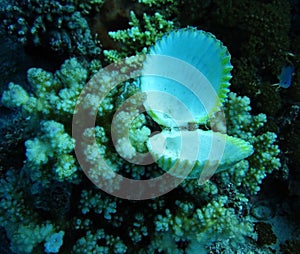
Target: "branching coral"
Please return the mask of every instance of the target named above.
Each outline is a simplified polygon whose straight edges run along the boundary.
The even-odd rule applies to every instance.
[[[248,140],[254,147],[255,152],[251,157],[238,163],[233,167],[231,172],[227,175],[236,185],[247,189],[252,193],[256,194],[260,189],[260,185],[263,179],[274,170],[278,170],[280,168],[281,164],[278,156],[280,152],[278,145],[275,144],[277,135],[275,133],[269,132],[261,133],[260,128],[267,122],[266,115],[260,114],[256,116],[252,116],[250,113],[251,108],[250,105],[250,101],[248,97],[240,97],[233,93],[230,93],[226,105],[225,103],[226,121],[229,134]],[[227,174],[225,171],[224,175]]]
[[[104,199],[102,198],[100,193],[94,193],[91,189],[90,191],[86,191],[84,190],[81,194],[80,205],[81,211],[84,215],[85,214],[91,211],[95,212],[97,214],[103,214],[103,217],[107,220],[111,220],[112,216],[110,215],[116,213],[116,202],[109,199]]]
[[[241,46],[237,55],[245,56],[257,69],[256,75],[265,74],[265,72],[271,71],[274,76],[280,73],[280,70],[286,58],[286,54],[289,50],[289,39],[288,35],[290,27],[290,6],[289,2],[282,0],[269,1],[265,2],[257,1],[229,1],[225,5],[223,0],[214,1],[214,10],[211,22],[234,30],[231,32],[239,31],[239,35],[236,39],[240,40]],[[252,80],[248,80],[248,83],[252,81],[255,77],[253,75]],[[243,79],[239,79],[240,83]],[[242,82],[241,84],[247,83]]]
[[[119,253],[121,254],[126,253],[127,249],[126,245],[121,241],[119,237],[114,237],[107,234],[103,231],[103,230],[99,229],[94,233],[88,231],[85,236],[79,239],[76,243],[73,248],[73,250],[75,254],[88,253],[103,253],[107,254],[112,253]],[[99,243],[103,241],[103,244]]]
[[[87,80],[88,70],[83,67],[75,58],[71,58],[64,63],[61,67],[54,75],[40,68],[32,68],[28,70],[27,75],[28,81],[31,86],[33,93],[29,94],[19,85],[11,83],[9,85],[9,90],[5,91],[2,96],[2,103],[8,107],[21,107],[25,115],[35,115],[39,118],[42,113],[44,120],[54,115],[58,117],[56,120],[65,118],[61,116],[69,115],[73,113],[76,103],[76,99]]]
[[[82,176],[73,154],[75,142],[70,135],[70,121],[76,104],[76,100],[89,75],[95,72],[99,65],[98,61],[92,61],[89,67],[85,68],[74,57],[64,62],[59,70],[53,74],[42,69],[34,68],[28,70],[28,80],[31,86],[32,93],[27,92],[24,88],[19,85],[11,83],[2,96],[2,103],[7,107],[20,110],[26,119],[24,127],[24,133],[26,153],[26,161],[21,171],[26,183],[30,184],[27,188],[29,196],[35,208],[41,210],[55,218],[61,218],[65,216],[69,209],[67,205],[69,197],[67,193],[48,195],[55,182],[69,182],[73,184],[80,184]],[[136,92],[139,84],[132,82],[127,82],[124,86],[118,87],[110,93],[100,106],[97,100],[89,100],[89,105],[98,108],[98,119],[96,129],[86,129],[85,135],[88,140],[95,132],[97,141],[104,155],[110,162],[112,167],[117,171],[140,178],[145,172],[143,167],[136,166],[132,167],[123,160],[119,158],[112,147],[112,141],[108,138],[113,114],[125,100]],[[112,203],[110,199],[103,197],[103,204],[99,195],[87,190],[82,192],[90,195],[82,195],[81,202],[84,217],[89,209],[97,214],[102,213],[107,220],[112,220],[111,214],[116,212],[116,203]],[[129,126],[129,138],[137,151],[145,152],[145,137],[150,133],[144,125],[146,121],[145,116],[139,115]],[[113,249],[118,253],[126,248],[118,237],[105,235],[105,239],[110,242]],[[32,248],[47,237],[51,240],[50,233],[41,238],[36,238],[36,242],[28,243],[28,248]],[[91,164],[96,158],[94,154],[95,149],[87,150],[86,155]],[[7,200],[8,193],[4,184],[1,188],[1,201]],[[33,222],[31,232],[39,230],[38,213],[35,213],[36,221]],[[14,192],[10,195],[20,202],[26,195],[21,191],[18,195]],[[15,211],[22,218],[26,217],[26,209],[19,212],[12,210],[12,215]],[[3,225],[5,229],[14,226],[15,221],[8,221],[8,225]],[[19,248],[9,233],[14,248]],[[49,190],[48,194],[41,198],[41,192]],[[66,207],[62,206],[60,198],[65,199]],[[119,124],[127,123],[125,116]],[[13,174],[14,178],[18,178],[17,174]],[[53,197],[58,203],[53,203]],[[48,207],[51,203],[55,207]],[[60,212],[60,216],[53,213]],[[129,110],[132,108],[126,108],[122,110]],[[132,234],[137,234],[133,229]],[[24,205],[28,202],[24,200]],[[30,234],[35,238],[35,234]]]
[[[3,104],[9,107],[20,107],[27,118],[27,126],[25,130],[29,139],[25,142],[27,161],[24,169],[29,175],[32,181],[45,180],[51,175],[55,178],[60,181],[68,180],[76,182],[77,176],[76,177],[77,166],[75,163],[75,159],[72,154],[74,147],[74,141],[66,131],[64,124],[67,119],[70,119],[76,103],[76,97],[80,92],[87,78],[87,70],[80,65],[75,58],[65,62],[61,69],[54,74],[45,71],[41,69],[33,68],[28,70],[28,80],[31,85],[33,90],[33,94],[28,94],[21,86],[11,83],[8,90],[3,93],[2,100]],[[31,137],[29,134],[33,129],[39,133],[38,137]],[[57,120],[47,120],[53,118]]]
[[[1,179],[0,184],[0,197],[1,201],[0,210],[0,226],[4,228],[8,237],[10,240],[10,248],[14,253],[27,254],[32,253],[33,249],[39,244],[43,242],[47,242],[52,235],[55,234],[56,230],[55,226],[48,220],[40,222],[38,213],[31,208],[25,197],[23,187],[27,187],[24,182],[21,187],[18,180],[20,180],[14,171],[8,171],[5,178]],[[61,246],[57,246],[58,250]]]
[[[42,133],[39,138],[35,138],[32,140],[28,140],[25,142],[26,150],[27,161],[25,167],[26,172],[30,175],[31,180],[34,181],[43,180],[47,174],[54,173],[56,179],[60,181],[69,180],[76,182],[77,177],[75,173],[77,170],[75,163],[75,158],[70,154],[74,148],[74,140],[65,132],[62,124],[52,121],[48,121],[44,122],[41,122],[41,131]],[[45,169],[48,167],[43,166],[49,162],[50,166],[48,173]],[[43,173],[39,172],[43,167],[44,169]],[[55,164],[50,162],[56,159]],[[53,171],[51,172],[51,166]]]
[[[49,50],[49,49],[57,54],[65,54],[76,53],[87,56],[94,56],[100,53],[100,48],[96,45],[89,28],[87,21],[79,11],[80,10],[85,14],[89,13],[94,6],[100,6],[103,1],[52,1],[46,0],[36,1],[14,1],[14,3],[8,5],[2,12],[4,23],[7,28],[9,33],[15,34],[20,42],[28,46],[32,46],[41,48],[44,50]]]
[[[165,17],[169,19],[171,19],[176,22],[176,20],[181,14],[182,9],[182,5],[181,1],[167,0],[137,0],[138,2],[144,4],[142,5],[146,5],[146,7],[149,13],[159,12],[160,13]]]
[[[82,1],[78,0],[72,0],[71,2],[77,7],[78,7],[81,12],[85,15],[90,14],[92,12],[99,12],[104,2],[104,0],[86,0]]]
[[[171,253],[206,253],[208,248],[219,241],[226,241],[237,248],[249,238],[255,238],[254,225],[247,215],[248,196],[258,193],[262,181],[269,174],[280,167],[280,162],[277,157],[280,151],[276,143],[276,134],[261,130],[268,118],[263,113],[255,116],[250,114],[250,100],[246,97],[240,97],[234,93],[230,93],[225,105],[228,134],[246,140],[254,146],[255,152],[250,158],[243,160],[226,171],[214,177],[200,187],[194,179],[186,179],[181,186],[165,196],[145,202],[126,201],[114,198],[91,185],[83,175],[75,160],[74,153],[75,142],[71,137],[71,120],[78,96],[88,80],[102,66],[97,60],[85,64],[74,57],[64,62],[59,70],[53,73],[39,68],[28,69],[28,80],[30,90],[12,82],[2,96],[2,105],[20,111],[24,117],[24,132],[21,139],[25,141],[25,164],[20,171],[8,169],[0,183],[0,223],[10,240],[11,249],[18,253],[28,253],[35,251],[53,253],[62,250],[69,253],[154,253],[158,252]],[[87,107],[97,109],[96,126],[88,128],[83,132],[86,140],[96,139],[96,146],[88,146],[84,153],[89,164],[91,176],[99,159],[104,158],[111,171],[105,171],[105,167],[98,169],[103,173],[119,173],[131,179],[145,179],[164,173],[155,165],[141,166],[128,163],[124,159],[147,151],[146,142],[151,131],[160,129],[146,114],[138,114],[134,109],[144,99],[142,95],[134,103],[122,109],[124,101],[136,94],[140,89],[138,80],[128,80],[111,91],[99,106],[98,96],[90,93]],[[6,22],[19,25],[10,28],[25,43],[29,42],[38,45],[49,46],[54,50],[90,55],[98,52],[82,14],[91,13],[93,8],[101,5],[103,1],[70,1],[64,5],[44,0],[40,2],[32,1],[23,11],[18,4],[7,13]],[[111,32],[111,36],[123,46],[118,51],[105,51],[107,60],[114,61],[128,55],[143,52],[166,32],[170,32],[176,25],[161,13],[145,13],[142,17],[131,12],[130,29]],[[253,65],[252,58],[247,58],[242,68],[252,72],[247,76],[252,82],[256,80],[257,66]],[[111,122],[115,113],[118,138],[115,148],[110,134]],[[269,67],[273,62],[274,56],[281,56],[286,48],[284,42],[280,50],[264,60],[264,64]],[[155,1],[140,0],[144,4],[161,6],[168,5],[169,0]],[[228,17],[228,25],[235,25],[239,17],[235,15]],[[261,24],[261,20],[254,17],[248,17],[251,24]],[[218,0],[212,2],[219,7],[214,10],[222,15],[222,10]],[[45,16],[39,13],[49,7],[51,12]],[[268,4],[257,16],[269,10]],[[45,214],[52,215],[49,220],[44,218]],[[127,137],[130,142],[126,144],[122,142]],[[209,6],[211,1],[199,4]],[[12,13],[18,16],[21,20],[16,20]],[[254,32],[249,28],[248,32],[255,36]],[[284,23],[281,32],[286,32]],[[68,243],[62,244],[66,236]],[[31,24],[27,18],[32,15]],[[59,210],[61,215],[53,216]],[[268,35],[272,35],[275,31],[269,31]],[[50,32],[45,38],[45,31]],[[183,1],[187,4],[194,1]],[[56,32],[60,26],[62,31]],[[251,63],[250,69],[245,68]],[[98,87],[105,84],[97,83]],[[76,46],[80,47],[73,51]]]
[[[167,20],[158,12],[151,16],[144,14],[142,20],[139,20],[133,11],[130,14],[130,20],[129,25],[132,27],[125,30],[113,31],[109,32],[109,35],[115,40],[121,42],[122,46],[122,49],[118,51],[114,50],[104,50],[104,54],[109,61],[113,62],[121,59],[127,56],[138,53],[142,52],[143,53],[147,53],[147,47],[151,45],[165,33],[173,29],[174,27],[173,22]]]
[[[177,209],[174,215],[168,208],[166,210],[164,215],[158,215],[155,220],[156,229],[158,232],[158,238],[153,242],[160,241],[168,241],[169,245],[160,242],[159,250],[167,251],[165,253],[173,253],[171,247],[176,249],[175,245],[179,249],[180,242],[186,242],[187,244],[186,250],[193,250],[197,245],[199,253],[205,253],[205,246],[209,246],[214,241],[225,239],[230,240],[232,244],[242,244],[245,240],[244,236],[254,236],[253,230],[253,226],[249,218],[246,217],[242,219],[237,217],[233,208],[228,208],[228,200],[226,196],[219,196],[206,205],[200,208],[196,208],[194,204],[185,202],[176,202]],[[159,238],[166,234],[169,235],[169,239]]]

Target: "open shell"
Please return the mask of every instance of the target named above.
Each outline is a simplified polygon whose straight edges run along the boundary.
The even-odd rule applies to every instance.
[[[180,130],[182,131],[170,130],[165,130],[153,136],[148,140],[147,145],[150,152],[160,167],[174,176],[185,178],[185,177],[192,178],[206,178],[211,176],[210,173],[215,173],[225,170],[253,153],[253,147],[246,141],[220,133],[211,131],[204,131],[199,129],[194,131]]]
[[[147,98],[144,104],[148,112],[155,121],[161,125],[171,127],[190,122],[205,123],[212,114],[217,111],[226,97],[230,83],[232,66],[230,63],[230,55],[226,47],[210,33],[192,28],[186,28],[173,31],[166,35],[153,46],[147,56],[142,72],[141,83],[141,91],[148,93]]]
[[[187,28],[171,32],[158,41],[150,50],[150,55],[147,55],[142,71],[141,82],[141,89],[147,96],[144,106],[151,117],[164,128],[160,133],[149,138],[147,145],[150,153],[161,168],[174,176],[182,178],[198,178],[201,185],[216,172],[225,170],[253,153],[253,147],[246,141],[217,132],[199,130],[189,130],[189,126],[197,126],[197,124],[204,124],[218,112],[228,94],[232,67],[230,63],[230,55],[225,46],[210,33],[192,28]],[[216,131],[222,131],[218,127]],[[226,131],[226,127],[221,129]]]

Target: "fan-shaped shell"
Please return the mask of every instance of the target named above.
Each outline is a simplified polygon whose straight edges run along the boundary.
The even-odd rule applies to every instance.
[[[149,150],[153,157],[161,168],[173,175],[179,177],[199,178],[204,173],[206,177],[204,178],[211,176],[210,173],[220,172],[228,168],[253,153],[253,147],[246,141],[220,133],[211,131],[205,131],[198,129],[199,130],[189,131],[164,130],[160,133],[149,138],[147,145]]]
[[[147,145],[150,152],[160,167],[172,175],[179,177],[199,178],[199,183],[202,184],[216,172],[224,170],[253,153],[253,147],[246,141],[213,131],[189,130],[183,127],[189,126],[189,123],[206,123],[209,118],[219,110],[226,97],[229,90],[232,66],[230,62],[230,55],[225,46],[210,33],[192,28],[182,29],[171,32],[165,36],[150,49],[150,55],[147,55],[142,71],[141,84],[141,90],[148,95],[144,105],[151,117],[163,127],[167,127],[161,132],[149,138]]]
[[[200,123],[205,123],[210,115],[217,111],[219,107],[226,97],[230,83],[232,66],[230,63],[230,55],[226,47],[210,33],[192,28],[187,28],[174,31],[164,36],[151,48],[149,53],[153,56],[147,56],[142,72],[141,83],[141,87],[142,91],[148,93],[147,99],[144,105],[153,119],[161,125],[170,127],[175,126],[179,123],[195,122]]]

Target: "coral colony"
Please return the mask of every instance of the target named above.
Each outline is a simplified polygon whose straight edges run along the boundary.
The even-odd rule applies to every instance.
[[[41,52],[49,68],[44,65],[28,66],[25,83],[7,82],[1,86],[1,112],[6,122],[1,121],[0,164],[1,173],[0,186],[0,252],[21,254],[36,253],[164,253],[168,254],[219,253],[297,253],[300,241],[297,227],[278,223],[276,184],[296,186],[300,176],[287,184],[291,175],[297,176],[292,166],[299,161],[295,154],[277,144],[284,128],[295,134],[299,122],[297,110],[282,113],[280,123],[276,122],[276,113],[281,112],[281,104],[269,105],[275,98],[281,100],[282,92],[287,98],[289,89],[294,89],[294,99],[299,97],[299,62],[284,63],[289,50],[288,6],[285,1],[227,1],[206,1],[140,0],[130,1],[82,0],[32,0],[28,1],[15,1],[2,8],[3,31],[26,49],[26,54]],[[279,72],[281,89],[272,86]],[[297,188],[286,187],[298,199],[300,194]],[[243,41],[241,48],[236,48],[234,37]],[[269,187],[273,198],[263,198]],[[288,157],[281,159],[281,149],[285,149]],[[277,34],[273,36],[271,24],[277,26]],[[282,232],[278,225],[295,230]],[[293,50],[295,60],[300,52],[300,48]],[[288,113],[293,116],[294,121],[286,120]],[[292,145],[291,137],[285,141]],[[264,39],[266,32],[271,40]],[[264,48],[261,40],[268,45]]]

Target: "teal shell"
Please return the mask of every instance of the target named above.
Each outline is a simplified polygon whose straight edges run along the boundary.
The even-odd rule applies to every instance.
[[[147,145],[150,152],[160,167],[174,176],[185,178],[199,178],[200,183],[202,183],[215,173],[223,171],[229,168],[241,160],[251,155],[254,151],[251,144],[241,139],[222,134],[218,132],[206,131],[198,129],[193,131],[184,131],[164,130],[160,133],[151,137],[148,141]]]
[[[154,46],[150,48],[149,54],[154,55],[161,55],[175,58],[180,60],[198,70],[207,80],[213,88],[218,97],[218,101],[211,97],[211,107],[208,107],[198,100],[189,87],[185,87],[175,80],[157,76],[142,76],[141,81],[141,88],[143,92],[156,91],[161,91],[176,97],[180,101],[191,111],[192,119],[188,119],[188,122],[205,123],[212,114],[217,111],[226,97],[229,90],[231,76],[230,72],[233,68],[230,62],[230,55],[226,47],[211,33],[193,28],[186,28],[173,31],[162,37]],[[164,116],[154,111],[151,106],[155,99],[155,104],[159,103],[160,98],[157,95],[153,100],[149,99],[145,106],[152,118],[160,124],[164,126],[170,126],[170,121],[166,121]],[[167,73],[172,72],[167,62],[161,61],[152,61],[151,58],[144,64],[143,75],[152,69],[159,68],[163,69],[167,74],[176,76],[178,73]],[[180,71],[183,78],[188,80],[191,77],[185,77],[187,72],[183,67]],[[205,86],[200,94],[205,97]],[[197,89],[201,89],[202,85],[200,81]],[[161,102],[162,104],[165,98],[162,94]],[[176,105],[174,105],[174,110],[176,109]],[[181,114],[179,117],[183,117]]]
[[[141,89],[147,96],[144,106],[151,117],[164,128],[161,132],[150,137],[147,143],[148,150],[159,166],[172,175],[183,178],[198,178],[201,185],[215,173],[226,169],[253,153],[253,147],[246,141],[217,132],[200,130],[190,130],[185,127],[192,123],[198,123],[205,124],[214,113],[220,110],[229,90],[232,66],[230,62],[230,55],[226,47],[210,33],[192,28],[187,28],[173,31],[163,37],[151,48],[143,66],[141,81]]]

